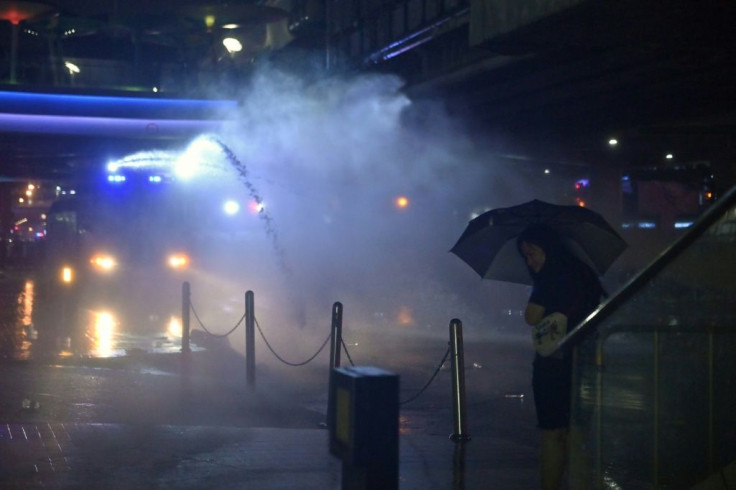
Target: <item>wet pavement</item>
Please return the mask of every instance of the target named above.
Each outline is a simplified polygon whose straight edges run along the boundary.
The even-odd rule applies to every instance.
[[[328,358],[326,351],[305,367],[291,367],[278,363],[261,343],[257,345],[256,386],[247,386],[244,357],[223,343],[187,354],[157,351],[155,342],[148,348],[129,349],[122,355],[104,358],[84,356],[24,356],[22,347],[19,356],[6,356],[0,365],[0,478],[3,488],[201,488],[318,489],[341,488],[342,464],[329,450],[326,422]],[[400,489],[536,488],[537,438],[529,389],[531,350],[523,337],[501,337],[493,339],[465,339],[468,441],[462,445],[448,440],[453,427],[451,380],[448,367],[442,368],[430,386],[413,402],[400,405]],[[400,374],[401,401],[411,398],[433,374],[448,345],[442,335],[417,335],[410,331],[388,337],[364,332],[344,332],[353,361],[360,365],[373,365]],[[17,347],[29,341],[22,324],[12,328]]]

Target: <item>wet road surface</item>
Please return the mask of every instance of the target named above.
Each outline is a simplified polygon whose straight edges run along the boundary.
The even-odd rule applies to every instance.
[[[5,370],[2,406],[4,413],[20,406],[23,399],[39,402],[50,417],[67,420],[121,421],[140,413],[159,414],[164,402],[171,406],[166,411],[191,418],[203,406],[213,409],[231,401],[234,409],[239,401],[253,398],[246,386],[244,357],[224,339],[210,339],[201,332],[192,332],[193,341],[211,349],[194,344],[188,361],[184,362],[181,353],[181,337],[167,331],[133,335],[119,330],[106,339],[95,338],[85,324],[74,328],[55,322],[34,326],[34,318],[43,317],[43,301],[32,275],[19,273],[0,280],[0,299],[3,305],[0,321],[0,350]],[[500,336],[492,338],[472,339],[466,335],[465,350],[468,417],[477,432],[489,428],[516,431],[526,439],[537,436],[524,428],[534,415],[530,391],[531,349],[523,336]],[[448,340],[441,331],[430,334],[408,330],[393,331],[382,328],[377,330],[343,331],[346,351],[342,354],[342,365],[372,365],[395,372],[401,376],[401,402],[413,399],[437,369],[448,347]],[[301,367],[292,367],[279,362],[256,337],[257,383],[259,397],[297,399],[310,412],[325,412],[328,353],[326,348],[313,362]],[[424,392],[409,403],[402,404],[402,421],[406,430],[431,430],[434,418],[451,420],[450,362],[448,360]],[[183,399],[194,386],[214,391],[204,400],[188,401]],[[159,395],[149,400],[135,395],[136,389]],[[297,418],[308,425],[314,422],[314,417]],[[289,419],[274,417],[280,424],[289,423]],[[236,418],[226,423],[249,424]],[[503,417],[495,416],[500,412],[511,412]],[[73,338],[86,340],[74,345]],[[451,430],[451,425],[436,430]],[[515,423],[507,423],[510,415]],[[129,399],[137,400],[130,407]]]
[[[43,330],[31,336],[27,313],[28,281],[4,284],[3,300],[15,306],[5,309],[0,384],[0,446],[4,463],[0,473],[25,481],[50,482],[38,477],[50,468],[62,469],[70,465],[62,451],[54,457],[52,441],[68,431],[79,444],[75,458],[85,458],[101,469],[117,463],[108,458],[121,457],[120,466],[142,449],[151,463],[137,462],[160,477],[185,459],[204,466],[220,446],[254,438],[253,434],[237,430],[289,429],[289,436],[324,440],[326,414],[329,353],[325,351],[310,364],[297,368],[281,364],[257,341],[256,387],[247,386],[244,356],[221,342],[185,355],[177,351],[175,339],[163,338],[144,339],[139,347],[111,350],[122,354],[99,358],[92,355],[64,355],[56,339],[43,343]],[[536,453],[537,439],[530,388],[531,348],[522,336],[465,340],[468,433],[476,441],[489,441],[525,449],[512,463],[528,469],[519,476],[526,478]],[[449,343],[441,334],[419,336],[412,332],[364,331],[343,333],[352,359],[357,365],[373,365],[400,374],[401,401],[414,397],[436,370]],[[400,408],[400,434],[418,442],[423,437],[441,441],[437,450],[447,451],[454,446],[447,439],[454,428],[449,361],[420,396]],[[17,462],[18,451],[1,443],[31,431],[49,453],[39,467],[38,461]],[[120,438],[111,436],[119,430],[127,443],[115,450],[94,446],[120,444]],[[334,462],[325,445],[321,459],[328,469]],[[157,452],[149,443],[164,440],[167,450]],[[187,449],[168,457],[163,453],[183,444]],[[196,432],[203,427],[212,428],[206,437]],[[475,464],[484,469],[485,463],[476,456]],[[510,448],[504,450],[510,457],[519,451]],[[402,455],[409,462],[418,455]],[[191,489],[203,483],[195,478]],[[34,343],[44,345],[44,349],[34,349]],[[83,441],[98,440],[90,447]],[[176,488],[188,487],[179,480]],[[292,488],[319,488],[310,485]],[[424,468],[429,475],[432,464]],[[272,433],[274,444],[279,437]]]

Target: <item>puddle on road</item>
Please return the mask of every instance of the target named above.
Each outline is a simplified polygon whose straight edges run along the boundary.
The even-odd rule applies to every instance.
[[[81,325],[74,326],[47,322],[38,323],[37,318],[43,314],[36,283],[32,278],[19,280],[4,279],[0,284],[0,355],[3,359],[24,360],[45,357],[72,357],[103,358],[137,355],[147,353],[166,353],[179,352],[181,348],[181,325],[178,318],[170,318],[166,331],[145,333],[129,333],[112,313],[101,311],[86,311],[82,318]],[[199,350],[193,345],[192,350]]]
[[[181,348],[181,325],[177,319],[170,319],[167,331],[159,334],[130,334],[125,332],[114,314],[104,311],[87,311],[83,327],[85,332],[82,344],[76,348],[91,357],[99,357],[103,358],[142,354],[149,352],[178,352]]]

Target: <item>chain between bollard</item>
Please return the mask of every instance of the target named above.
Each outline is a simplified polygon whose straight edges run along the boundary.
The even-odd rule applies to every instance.
[[[344,351],[346,355],[351,366],[355,367],[355,364],[352,359],[343,338],[340,339]]]
[[[415,400],[421,396],[431,384],[434,380],[438,374],[445,363],[449,355],[451,350],[449,345],[441,361],[437,367],[435,371],[426,384],[420,389],[418,393],[406,400],[399,402],[399,405],[407,404]]]
[[[316,352],[306,360],[298,363],[287,361],[276,352],[267,339],[258,321],[254,318],[256,326],[266,346],[278,360],[287,365],[294,367],[298,367],[303,366],[314,360],[322,351],[330,340],[332,334],[330,333]],[[441,361],[425,385],[414,395],[408,399],[399,402],[399,405],[407,404],[417,399],[427,390],[438,374],[445,363],[452,349],[448,347]],[[214,337],[223,338],[228,336],[234,332],[246,318],[246,314],[243,315],[233,328],[224,334],[214,334],[208,330],[199,317],[194,306],[190,300],[189,304],[192,312],[198,323],[205,332]],[[351,366],[356,366],[342,337],[340,339],[341,345],[349,361]]]
[[[422,395],[434,380],[445,363],[448,357],[451,350],[449,346],[445,353],[441,361],[433,374],[430,378],[428,382],[420,389],[418,393],[406,400],[400,402],[400,405],[407,404],[415,400]],[[354,368],[355,364],[352,359],[343,338],[341,340],[342,346],[345,353],[350,363]]]
[[[297,363],[290,362],[281,357],[273,348],[268,341],[259,324],[256,318],[255,320],[255,324],[264,342],[273,355],[280,361],[285,364],[294,367],[298,367],[303,366],[307,364],[313,360],[320,354],[327,344],[331,338],[331,334],[327,336],[327,337],[315,354],[303,362]]]
[[[190,306],[191,310],[202,329],[212,337],[220,338],[224,338],[228,336],[234,332],[238,328],[245,318],[245,313],[239,320],[234,327],[224,334],[215,334],[209,331],[202,322],[199,317],[193,305],[190,301]]]

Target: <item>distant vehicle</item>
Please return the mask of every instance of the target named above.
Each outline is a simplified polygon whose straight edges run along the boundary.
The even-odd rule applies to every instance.
[[[647,167],[632,169],[621,178],[623,227],[650,230],[659,229],[669,233],[690,227],[693,222],[718,198],[713,173],[708,163],[694,163],[694,164],[665,167]]]
[[[205,264],[215,254],[224,234],[230,237],[242,235],[254,217],[238,218],[239,202],[221,189],[214,193],[195,185],[185,185],[170,176],[139,169],[111,172],[102,181],[60,197],[47,211],[43,281],[49,292],[50,319],[71,329],[97,322],[100,315],[130,334],[181,332],[182,284],[194,274],[201,276]]]

